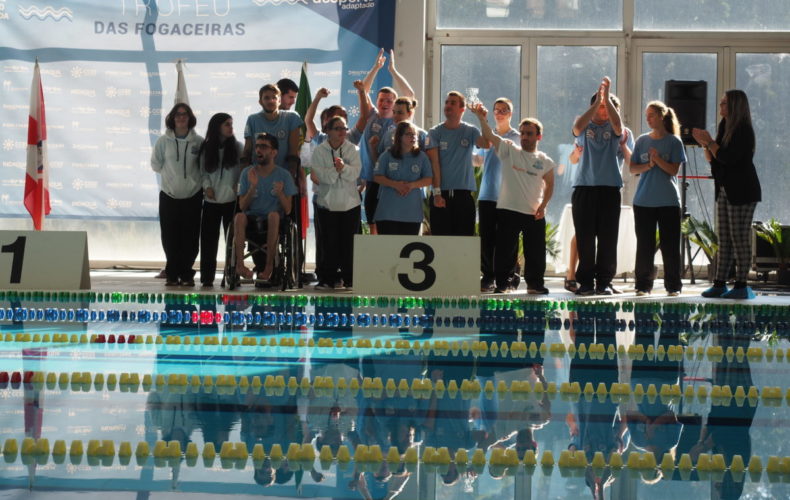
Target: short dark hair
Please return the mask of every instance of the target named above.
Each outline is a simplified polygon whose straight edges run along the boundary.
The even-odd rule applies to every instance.
[[[383,93],[395,95],[396,99],[397,97],[397,92],[391,87],[387,86],[380,88],[376,95]]]
[[[298,85],[292,80],[288,78],[281,78],[276,84],[282,94],[289,93],[287,92],[292,91],[298,93],[299,89]]]
[[[621,103],[619,99],[615,94],[611,93],[610,96],[610,100],[614,107],[619,111],[620,109]],[[592,96],[590,100],[590,104],[592,104],[596,101],[597,97],[597,93]]]
[[[189,117],[188,128],[193,129],[196,125],[197,120],[191,108],[188,104],[184,103],[178,103],[173,107],[167,115],[165,119],[165,124],[167,128],[171,130],[175,130],[175,116],[176,112],[180,109],[185,109]]]
[[[536,129],[537,135],[542,135],[543,125],[538,119],[529,117],[521,120],[519,124],[519,129],[524,125],[533,125]]]
[[[274,135],[264,132],[257,134],[255,138],[256,142],[262,140],[268,143],[272,149],[279,150],[279,143],[278,139]]]
[[[466,104],[466,97],[461,92],[455,91],[451,91],[447,93],[447,98],[454,97],[458,98],[461,102],[461,106],[465,108]]]
[[[267,84],[263,86],[262,86],[259,91],[259,99],[262,99],[263,93],[269,91],[273,92],[278,96],[282,95],[280,90],[276,85],[272,84]]]
[[[322,124],[321,129],[322,132],[326,132],[326,125],[325,121],[335,116],[341,116],[347,120],[347,111],[343,106],[339,105],[332,105],[323,110],[320,115],[320,119]]]

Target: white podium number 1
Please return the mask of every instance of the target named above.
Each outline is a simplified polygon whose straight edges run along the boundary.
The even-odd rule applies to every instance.
[[[432,287],[436,281],[436,271],[429,265],[434,261],[435,255],[433,248],[425,243],[421,242],[411,242],[404,246],[400,253],[400,258],[410,258],[415,251],[423,252],[423,259],[419,261],[413,262],[413,269],[423,271],[423,280],[418,282],[411,281],[408,273],[398,273],[398,280],[401,286],[410,291],[417,292],[426,290]]]
[[[1,253],[13,253],[13,257],[11,269],[10,283],[20,283],[21,281],[22,270],[24,258],[24,253],[26,241],[26,236],[19,236],[12,244],[4,245],[0,248]]]

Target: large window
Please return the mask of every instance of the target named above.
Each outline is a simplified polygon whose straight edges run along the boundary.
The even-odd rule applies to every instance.
[[[622,28],[622,0],[437,0],[437,27],[443,29],[548,29],[609,30]]]
[[[521,46],[494,46],[444,45],[442,49],[440,102],[449,91],[454,90],[461,92],[473,101],[477,99],[492,110],[494,99],[504,96],[511,99],[516,110],[520,109],[521,53]],[[477,120],[470,114],[464,118],[476,124]],[[436,118],[437,123],[443,120],[441,115]]]
[[[790,205],[787,200],[787,194],[790,189],[790,179],[787,175],[790,153],[790,145],[787,140],[788,128],[790,124],[790,53],[737,53],[736,58],[736,87],[745,91],[749,98],[753,123],[757,139],[755,163],[762,187],[762,202],[758,204],[755,219],[766,220],[771,217],[776,217],[784,224],[790,224]]]
[[[742,1],[720,0],[635,0],[634,28],[640,30],[748,31],[790,31],[790,3],[786,0],[762,0]]]
[[[556,173],[555,181],[554,202],[549,204],[547,219],[554,224],[558,223],[565,203],[569,203],[576,166],[569,164],[568,157],[573,147],[572,125],[576,117],[588,109],[590,105],[590,99],[600,85],[603,74],[612,77],[612,89],[617,90],[617,46],[539,46],[537,50],[538,79],[537,84],[537,117],[544,125],[543,139],[540,144],[540,149],[548,154],[559,166]]]

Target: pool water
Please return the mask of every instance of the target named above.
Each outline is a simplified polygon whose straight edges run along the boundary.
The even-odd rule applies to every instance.
[[[72,492],[132,497],[186,493],[265,496],[276,498],[470,499],[585,498],[789,498],[790,444],[788,362],[790,308],[775,306],[702,306],[698,304],[457,299],[449,301],[373,298],[166,296],[163,302],[120,295],[105,303],[93,297],[14,297],[2,303],[0,361],[0,486],[12,498],[64,497]]]

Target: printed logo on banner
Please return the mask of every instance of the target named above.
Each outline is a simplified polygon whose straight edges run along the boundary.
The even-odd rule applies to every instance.
[[[57,9],[51,6],[48,6],[41,8],[37,6],[28,6],[30,7],[19,6],[18,9],[21,16],[26,20],[30,20],[34,18],[43,21],[50,18],[56,21],[60,21],[64,19],[71,21],[73,20],[73,12],[68,8],[64,7]]]
[[[308,5],[307,0],[253,0],[253,3],[259,6],[271,5],[278,6],[285,4],[289,5],[293,5],[300,4]]]
[[[77,178],[72,181],[71,185],[74,190],[91,189],[96,189],[98,186],[98,181],[89,181],[82,179]]]
[[[6,20],[10,19],[8,14],[5,10],[5,3],[1,3],[0,4],[0,20]],[[2,2],[6,1],[2,0]]]

